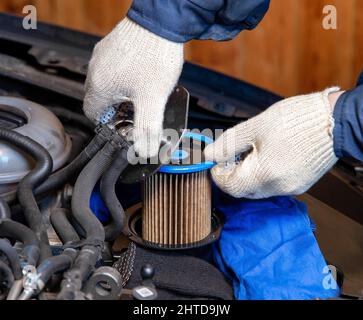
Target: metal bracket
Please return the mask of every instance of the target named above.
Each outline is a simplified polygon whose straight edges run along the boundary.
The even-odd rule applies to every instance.
[[[166,136],[162,138],[163,142],[170,145],[168,147],[171,156],[172,152],[177,148],[181,140],[181,138],[187,127],[188,120],[189,102],[190,94],[184,87],[178,86],[170,96],[165,109],[164,118],[164,123],[163,125],[164,129],[171,129],[175,130],[179,133],[180,139],[177,141],[168,141]],[[160,159],[157,164],[138,164],[134,165],[130,164],[128,166],[123,172],[120,177],[120,181],[123,183],[128,184],[136,183],[144,180],[159,170],[162,165]]]

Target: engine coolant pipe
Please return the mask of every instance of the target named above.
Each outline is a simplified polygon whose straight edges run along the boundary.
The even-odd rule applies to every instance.
[[[18,280],[22,279],[22,271],[19,257],[17,252],[15,248],[11,245],[9,241],[4,239],[0,239],[0,252],[2,252],[6,257],[9,262],[9,264],[11,268],[15,280]]]
[[[52,210],[51,209],[51,213],[50,217],[51,223],[58,236],[62,242],[65,245],[79,242],[80,240],[79,236],[69,220],[70,211],[66,209],[62,208],[56,208]]]
[[[25,258],[24,262],[20,261],[18,254],[12,246],[3,240],[2,239],[1,251],[5,251],[13,271],[14,277],[14,281],[7,296],[7,300],[16,300],[23,288],[22,268],[35,267],[39,259],[40,253],[39,241],[35,234],[31,229],[20,223],[7,219],[2,219],[0,222],[0,238],[6,238],[21,242],[23,245],[21,256]]]
[[[35,195],[40,197],[60,188],[72,179],[74,179],[76,176],[82,169],[97,153],[110,139],[112,132],[107,126],[103,126],[96,129],[96,135],[80,154],[76,157],[73,161],[63,168],[52,174],[41,185],[37,186],[34,192]],[[5,200],[10,203],[14,201],[15,197],[14,193],[10,193],[5,195]]]
[[[4,239],[0,239],[0,251],[6,256],[14,278],[14,281],[11,285],[10,289],[8,293],[7,300],[15,300],[21,291],[22,287],[22,280],[23,276],[22,271],[20,259],[18,254],[15,248],[11,245],[9,241]]]
[[[102,126],[97,129],[95,137],[91,141],[81,153],[68,165],[62,169],[54,173],[42,184],[35,190],[35,195],[41,195],[53,190],[56,190],[64,185],[72,179],[80,172],[83,168],[104,146],[110,139],[112,132],[107,126]]]
[[[93,271],[95,266],[101,255],[105,240],[105,231],[102,225],[90,209],[90,198],[96,184],[105,172],[110,166],[116,153],[121,148],[118,143],[111,141],[106,144],[87,165],[80,174],[75,185],[72,200],[72,215],[85,232],[86,237],[83,241],[83,245],[70,270],[64,274],[64,278],[61,285],[61,291],[56,299],[60,300],[75,300],[82,289],[83,283]]]
[[[24,289],[20,296],[19,296],[18,300],[29,300],[34,296],[42,292],[46,285],[53,275],[59,272],[63,272],[71,266],[73,261],[77,254],[77,250],[72,248],[66,248],[61,255],[54,256],[50,257],[42,262],[38,267],[26,275],[26,280],[24,285]]]
[[[41,255],[41,259],[51,256],[51,251],[46,227],[42,219],[42,216],[33,192],[35,188],[45,181],[51,174],[53,167],[53,162],[51,157],[47,150],[42,146],[28,137],[22,135],[15,131],[0,128],[0,139],[12,144],[28,154],[34,159],[36,163],[34,168],[19,182],[17,193],[18,199],[23,210],[25,218],[30,227],[35,233],[40,241]]]
[[[73,263],[78,253],[78,249],[70,247],[66,247],[61,255],[51,257],[45,260],[34,270],[34,274],[29,274],[23,291],[18,299],[19,300],[28,300],[34,296],[41,293],[48,282],[56,273],[63,272],[69,269]],[[51,211],[50,219],[53,227],[64,245],[70,245],[78,243],[80,239],[78,235],[69,221],[67,216],[69,212],[69,210],[61,208],[56,208]]]
[[[125,213],[123,208],[117,197],[115,189],[119,177],[128,164],[127,157],[127,152],[124,148],[116,153],[116,155],[110,167],[104,174],[101,180],[100,190],[102,198],[111,215],[112,221],[110,224],[105,227],[105,231],[106,241],[112,241],[116,239],[122,232],[123,227],[125,220]]]
[[[35,234],[31,229],[20,223],[10,220],[0,220],[0,237],[10,239],[21,242],[23,245],[22,254],[25,258],[28,265],[36,266],[38,262],[40,254],[40,248],[39,241]]]

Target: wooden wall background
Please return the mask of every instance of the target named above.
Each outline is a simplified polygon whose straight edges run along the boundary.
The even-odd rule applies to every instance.
[[[195,41],[188,44],[186,50],[186,57],[191,61],[248,81],[286,96],[313,91],[336,84],[349,89],[353,84],[363,66],[363,0],[272,0],[270,10],[262,23],[253,31],[242,32],[235,40],[227,42]],[[0,10],[21,15],[23,5],[30,4],[37,6],[39,19],[45,21],[101,35],[106,34],[126,13],[132,0],[0,0]],[[329,4],[336,5],[338,13],[338,30],[326,30],[322,29],[323,7]]]

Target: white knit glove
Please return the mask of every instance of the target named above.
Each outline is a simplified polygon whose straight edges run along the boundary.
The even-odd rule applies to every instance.
[[[334,125],[331,106],[328,99],[329,93],[338,91],[338,88],[332,88],[324,91],[324,92],[290,98],[277,103],[261,114],[227,131],[213,144],[208,146],[205,151],[206,159],[220,163],[212,171],[213,178],[218,186],[224,191],[237,198],[244,197],[254,199],[266,198],[281,195],[298,195],[304,193],[322,177],[338,160],[334,154],[332,132]],[[244,158],[234,162],[235,156],[245,152]],[[232,162],[226,163],[231,158]]]
[[[87,116],[96,122],[106,122],[110,116],[110,106],[115,106],[126,100],[130,101],[134,104],[135,112],[133,137],[135,144],[135,150],[143,158],[153,157],[158,153],[163,127],[163,120],[165,105],[180,76],[184,60],[182,43],[174,43],[150,32],[126,17],[116,27],[113,31],[97,44],[90,62],[86,84],[86,94],[84,102],[84,111]]]

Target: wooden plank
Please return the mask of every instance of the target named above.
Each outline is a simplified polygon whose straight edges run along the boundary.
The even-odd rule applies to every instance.
[[[70,0],[52,0],[55,4],[55,22],[60,25],[79,30],[86,30],[87,23],[84,19],[84,15],[83,15],[85,3],[83,0],[76,0],[78,1]]]
[[[244,79],[256,84],[284,95],[289,95],[297,90],[297,81],[294,75],[296,60],[295,50],[296,48],[296,39],[295,35],[297,26],[294,17],[298,10],[298,1],[279,1],[272,1],[270,9],[267,15],[263,21],[255,30],[243,32],[232,41],[226,42],[216,42],[206,41],[192,42],[187,49],[187,57],[193,61],[204,66],[209,67],[228,74],[238,78]],[[286,15],[287,11],[291,15]]]
[[[96,0],[82,0],[87,2],[87,6],[85,6],[84,14],[86,19],[89,32],[101,35],[104,35],[111,31],[114,27],[126,14],[131,4],[132,0],[106,0],[102,1]]]
[[[36,6],[37,10],[38,20],[46,22],[51,23],[55,21],[56,15],[55,16],[56,10],[55,3],[54,1],[44,0],[34,0],[34,5]]]
[[[23,10],[24,6],[33,4],[33,1],[21,0],[11,0],[13,1],[7,0],[1,0],[0,3],[0,11],[4,11],[9,13],[12,14],[21,15]]]
[[[356,17],[359,12],[356,8],[358,3],[362,3],[361,0],[341,0],[337,1],[338,19],[338,29],[337,29],[333,45],[331,50],[336,53],[333,72],[338,71],[335,75],[335,80],[333,77],[333,83],[329,78],[330,84],[337,84],[344,89],[349,89],[354,85],[356,76],[354,70],[355,42],[354,36],[357,30]],[[339,47],[339,50],[335,49]],[[362,42],[362,38],[360,41],[359,42]]]
[[[186,58],[196,63],[230,75],[238,76],[239,65],[240,61],[238,58],[240,56],[240,52],[239,43],[237,39],[232,40],[234,41],[226,42],[200,41],[193,41],[187,45],[186,54]]]
[[[309,92],[315,90],[320,90],[326,87],[337,84],[347,88],[351,85],[352,77],[352,64],[353,46],[352,35],[354,31],[353,20],[348,17],[354,15],[355,7],[355,1],[337,0],[317,0],[313,2],[308,0],[303,0],[300,2],[302,15],[299,34],[301,40],[299,42],[298,58],[299,62],[298,69],[299,90],[302,92]],[[325,30],[322,26],[322,8],[329,4],[335,5],[338,13],[338,26],[337,30]]]
[[[345,88],[353,86],[358,74],[363,68],[363,0],[357,0],[274,0],[267,15],[263,21],[255,30],[242,32],[235,40],[227,42],[193,41],[186,45],[186,58],[194,62],[255,84],[287,96],[323,89],[328,86],[337,84]],[[23,7],[30,3],[37,7],[39,20],[45,21],[101,35],[107,34],[126,14],[132,0],[0,0],[0,10],[21,15]],[[323,10],[324,5],[336,5],[338,12],[338,30],[324,30],[322,26]]]
[[[297,80],[295,72],[297,63],[296,49],[299,5],[299,1],[272,1],[270,9],[267,15],[260,25],[254,31],[242,33],[241,56],[243,62],[240,77],[252,82],[265,88],[283,95],[290,95],[297,91]]]

